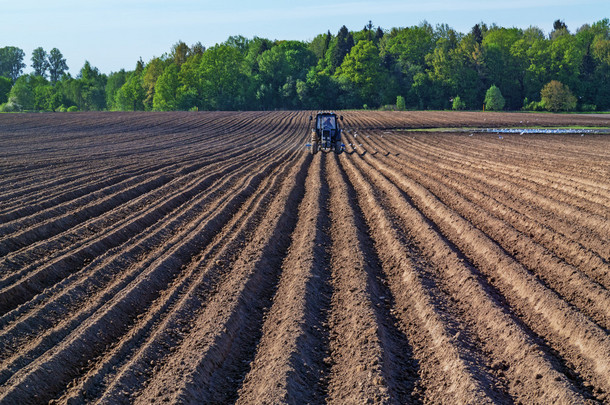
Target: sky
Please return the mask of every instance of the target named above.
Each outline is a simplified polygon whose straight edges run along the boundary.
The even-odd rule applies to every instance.
[[[347,0],[310,0],[306,2],[283,0],[214,0],[46,0],[16,1],[0,0],[0,47],[15,46],[24,50],[27,67],[23,72],[31,71],[31,54],[34,49],[41,46],[48,52],[53,48],[58,48],[67,60],[71,75],[76,76],[86,60],[106,74],[122,69],[133,70],[140,57],[145,62],[169,52],[173,44],[182,41],[190,45],[200,42],[207,47],[223,42],[231,35],[242,35],[247,38],[258,36],[263,38],[307,41],[328,30],[335,35],[343,24],[353,31],[360,30],[371,20],[374,27],[390,28],[414,26],[426,21],[432,25],[445,24],[459,32],[466,33],[477,23],[496,24],[503,27],[527,28],[534,25],[549,34],[555,20],[561,19],[572,33],[585,23],[591,24],[604,18],[610,18],[610,0],[471,0],[451,1],[429,0],[391,0],[369,1]]]

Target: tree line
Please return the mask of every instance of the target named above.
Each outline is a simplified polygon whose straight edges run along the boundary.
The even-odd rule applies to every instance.
[[[207,49],[200,43],[190,46],[181,41],[175,44],[169,52],[146,63],[140,59],[131,71],[122,70],[105,75],[87,61],[75,78],[67,73],[68,66],[60,51],[55,48],[48,53],[42,48],[34,49],[31,59],[32,74],[23,74],[25,53],[17,47],[0,47],[0,111],[62,111],[115,110],[129,111],[319,109],[379,108],[384,109],[418,109],[571,110],[590,111],[610,109],[610,21],[606,18],[592,24],[586,24],[573,32],[559,19],[548,36],[536,27],[521,29],[477,24],[465,35],[444,24],[433,27],[425,22],[415,26],[385,30],[368,23],[361,31],[349,31],[344,25],[334,36],[330,31],[309,41],[272,40],[256,37],[233,36]]]

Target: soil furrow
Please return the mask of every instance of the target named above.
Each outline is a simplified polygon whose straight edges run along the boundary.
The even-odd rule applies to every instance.
[[[584,400],[579,396],[569,380],[557,370],[559,366],[554,364],[537,345],[534,339],[515,322],[506,308],[500,305],[477,274],[476,269],[471,267],[443,240],[443,236],[436,233],[433,227],[423,215],[411,206],[410,199],[407,198],[376,170],[363,168],[388,195],[395,207],[403,207],[396,212],[402,216],[401,221],[433,263],[443,270],[443,275],[449,279],[446,284],[452,288],[452,293],[464,302],[464,310],[474,312],[477,318],[477,331],[481,336],[481,340],[489,343],[486,347],[498,361],[506,358],[511,367],[504,371],[512,376],[511,381],[519,381],[518,386],[512,387],[515,391],[510,395],[527,397],[531,392],[537,392],[539,400],[545,402],[565,401],[571,403],[580,403]],[[354,163],[364,164],[363,159],[355,158]]]
[[[58,346],[58,349],[47,352],[32,364],[16,372],[9,380],[6,387],[0,392],[0,398],[9,401],[15,396],[26,402],[28,392],[20,388],[30,385],[44,374],[48,368],[57,369],[55,380],[49,384],[43,392],[51,399],[67,378],[73,379],[86,364],[84,360],[95,357],[94,353],[102,353],[109,342],[124,333],[128,325],[134,322],[137,314],[143,311],[180,273],[182,264],[186,263],[196,250],[207,238],[211,238],[222,224],[219,219],[228,217],[227,213],[219,211],[214,219],[203,222],[190,231],[188,235],[179,237],[179,244],[168,249],[163,256],[152,262],[148,269],[137,276],[129,287],[116,294],[93,316],[88,318]],[[251,193],[256,190],[246,186],[245,191]],[[241,200],[237,195],[233,200]],[[18,384],[13,385],[12,381]]]
[[[281,235],[284,231],[292,232],[296,223],[298,205],[304,195],[305,178],[311,158],[299,158],[285,178],[281,189],[269,205],[265,216],[260,223],[252,241],[246,244],[230,267],[231,276],[224,280],[218,291],[198,314],[193,328],[177,350],[153,377],[142,397],[136,398],[136,403],[150,403],[152,399],[174,402],[186,402],[197,401],[223,403],[236,400],[237,390],[247,371],[245,365],[254,359],[254,351],[261,333],[263,312],[266,306],[270,306],[281,268],[281,264],[289,245],[289,240]],[[173,376],[177,370],[185,377],[177,382]],[[113,395],[104,400],[112,401]],[[213,324],[207,319],[216,319]]]
[[[322,153],[312,156],[307,148],[313,111],[211,112],[86,112],[70,114],[0,114],[0,399],[4,404],[71,403],[417,403],[606,403],[610,397],[610,210],[610,138],[605,134],[545,134],[441,132],[433,128],[517,128],[559,126],[610,127],[610,119],[605,115],[420,111],[343,111],[344,154]]]
[[[332,289],[330,285],[329,238],[330,219],[327,206],[329,195],[328,185],[323,175],[326,160],[319,156],[313,159],[306,180],[304,198],[299,207],[299,215],[287,256],[284,260],[277,292],[263,326],[261,339],[255,358],[239,392],[237,404],[268,403],[323,403],[326,396],[328,372],[328,348],[327,317]]]
[[[531,240],[528,236],[522,234],[496,217],[488,213],[491,209],[485,206],[481,207],[452,190],[448,189],[438,182],[431,179],[435,174],[428,175],[414,170],[405,170],[406,166],[400,161],[391,156],[378,156],[379,160],[400,171],[404,175],[417,181],[423,186],[436,195],[443,203],[476,226],[524,265],[532,272],[542,278],[546,284],[552,288],[566,300],[596,320],[600,325],[606,329],[610,326],[610,294],[607,289],[592,281],[576,268],[561,261],[545,249]],[[608,273],[610,268],[606,268],[604,273]]]
[[[136,397],[143,389],[134,390],[130,387],[148,385],[148,380],[158,372],[159,367],[182,342],[194,325],[199,312],[211,295],[215,294],[221,279],[225,278],[236,251],[253,231],[264,214],[266,206],[265,202],[278,188],[287,166],[293,160],[287,160],[282,163],[281,168],[276,170],[259,185],[258,189],[267,191],[252,194],[239,210],[205,248],[183,272],[189,274],[188,282],[177,283],[165,292],[130,331],[112,350],[107,351],[99,362],[67,392],[63,395],[63,399],[80,400],[100,397],[113,398],[112,402],[126,400],[125,392],[130,397]],[[167,305],[172,301],[176,301],[175,305]]]
[[[610,359],[599,355],[603,353],[610,353],[610,337],[601,329],[585,317],[571,308],[556,295],[544,287],[525,269],[511,257],[505,254],[495,243],[465,220],[451,211],[427,190],[406,177],[397,175],[394,170],[375,160],[374,167],[395,181],[398,186],[411,196],[422,211],[426,213],[461,250],[498,286],[509,302],[538,321],[531,320],[527,323],[541,335],[553,337],[553,347],[577,367],[579,373],[587,378],[604,392],[609,392],[610,382],[608,371],[610,367]]]

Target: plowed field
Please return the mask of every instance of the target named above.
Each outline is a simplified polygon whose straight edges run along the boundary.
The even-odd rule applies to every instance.
[[[0,115],[0,404],[61,403],[350,403],[610,403],[610,136],[409,132],[401,129],[445,127],[610,126],[609,116],[419,112],[345,112],[345,154],[308,154],[308,112],[94,113]]]

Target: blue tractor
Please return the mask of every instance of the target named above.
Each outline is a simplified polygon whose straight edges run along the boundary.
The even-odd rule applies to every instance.
[[[335,153],[339,154],[344,150],[344,145],[341,140],[341,129],[339,124],[339,120],[343,121],[343,117],[330,112],[321,112],[316,115],[314,126],[311,130],[311,139],[310,150],[312,154],[316,154],[320,150],[324,152],[334,151]],[[310,116],[310,122],[314,120],[312,116]]]

